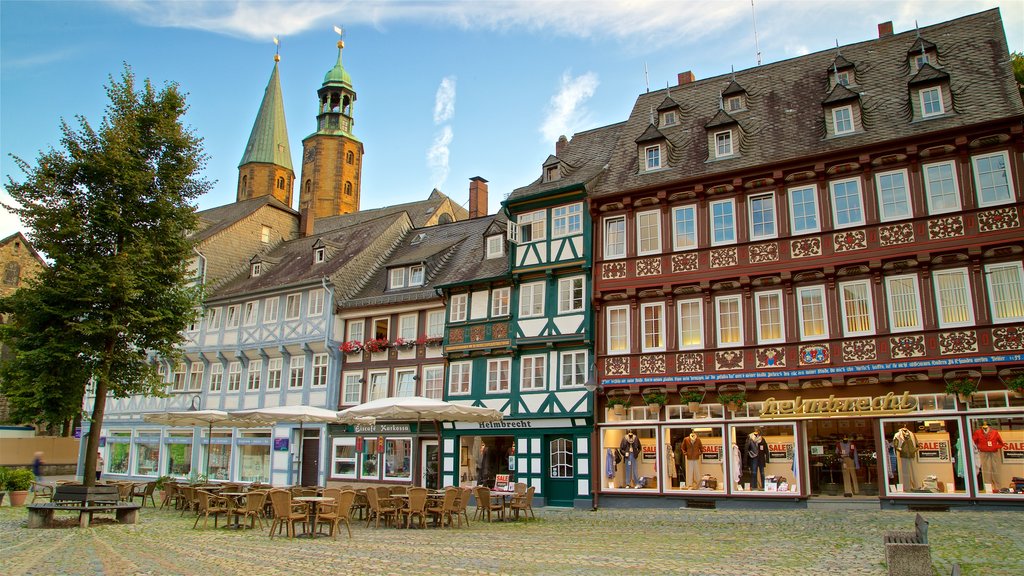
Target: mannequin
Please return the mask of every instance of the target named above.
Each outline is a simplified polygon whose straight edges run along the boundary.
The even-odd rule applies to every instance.
[[[686,479],[688,488],[692,490],[698,488],[699,467],[702,451],[702,444],[700,439],[694,431],[691,431],[689,435],[682,441],[682,450],[685,455],[686,465]]]
[[[486,444],[481,443],[476,465],[476,472],[478,485],[490,485],[490,463],[489,452]]]
[[[996,472],[996,460],[1004,444],[998,431],[990,428],[988,421],[983,421],[981,428],[974,431],[972,438],[974,443],[978,450],[980,459],[983,484],[990,484],[993,493],[999,493],[998,478]]]
[[[755,428],[753,433],[750,434],[746,442],[746,453],[752,474],[751,483],[753,489],[762,490],[765,486],[765,467],[769,459],[769,452],[767,443],[761,435],[761,428]]]
[[[918,450],[918,444],[915,435],[908,429],[905,423],[896,433],[893,438],[893,445],[899,459],[899,478],[900,482],[903,486],[904,491],[913,490],[918,488],[914,469],[915,465],[914,460]]]
[[[620,447],[625,463],[625,479],[626,487],[631,488],[638,485],[639,481],[639,476],[637,468],[637,460],[641,455],[642,446],[639,439],[635,434],[633,430],[629,430],[625,437],[621,440]]]
[[[741,464],[742,460],[742,453],[740,448],[737,443],[733,443],[731,449],[731,462],[732,482],[738,489],[742,473],[742,468]]]
[[[835,452],[841,463],[844,488],[844,497],[852,497],[852,495],[859,493],[856,471],[859,467],[859,462],[857,456],[856,447],[847,435],[836,445]]]

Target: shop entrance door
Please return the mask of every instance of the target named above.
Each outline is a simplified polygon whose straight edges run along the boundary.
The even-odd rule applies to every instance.
[[[302,453],[302,462],[300,486],[317,486],[318,484],[320,442],[318,437],[311,437],[303,438],[301,447]]]
[[[439,478],[438,455],[439,457],[438,442],[435,440],[427,440],[421,442],[421,468],[420,472],[424,487],[431,489],[437,489],[440,487]]]
[[[808,441],[808,456],[811,496],[843,497],[846,489],[844,483],[842,461],[837,449],[846,438],[855,448],[857,457],[854,470],[856,481],[856,488],[851,484],[851,493],[856,497],[876,497],[879,493],[878,465],[877,420],[868,418],[850,419],[831,419],[809,420],[805,422]]]
[[[542,492],[547,506],[560,506],[569,507],[573,506],[575,490],[575,465],[574,452],[575,444],[572,436],[550,435],[544,438],[545,453],[544,457],[547,465],[542,486]]]

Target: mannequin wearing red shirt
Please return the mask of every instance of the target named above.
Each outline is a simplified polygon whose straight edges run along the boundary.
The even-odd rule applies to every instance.
[[[979,451],[983,483],[991,484],[993,493],[999,492],[998,479],[996,472],[996,459],[1004,444],[997,430],[990,429],[988,421],[983,421],[981,428],[974,431],[972,438]]]

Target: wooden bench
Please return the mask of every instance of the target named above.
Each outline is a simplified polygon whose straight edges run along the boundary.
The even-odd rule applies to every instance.
[[[118,488],[114,486],[97,486],[69,485],[56,486],[50,503],[28,504],[28,528],[43,528],[52,526],[54,512],[59,511],[77,512],[79,516],[79,525],[83,528],[87,527],[92,520],[94,513],[114,513],[118,522],[125,524],[135,524],[138,520],[138,514],[141,504],[120,502]]]
[[[927,532],[929,523],[918,513],[915,519],[915,531],[887,531],[884,536],[885,554],[889,576],[933,576]]]

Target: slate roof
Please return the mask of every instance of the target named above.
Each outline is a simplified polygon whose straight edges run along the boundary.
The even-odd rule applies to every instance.
[[[427,198],[423,200],[371,209],[363,209],[355,213],[318,219],[314,220],[314,232],[319,233],[336,228],[343,223],[346,225],[397,213],[406,212],[412,221],[414,227],[423,227],[444,203],[446,200],[450,201],[456,220],[463,220],[468,218],[468,210],[458,205],[447,196],[435,188]]]
[[[860,97],[860,95],[842,84],[837,84],[829,94],[822,102],[822,104],[833,104],[850,100],[854,100]]]
[[[339,306],[345,308],[359,308],[438,299],[436,287],[446,284],[458,283],[473,279],[485,279],[504,275],[508,268],[508,257],[485,259],[485,234],[494,232],[490,226],[498,220],[504,221],[504,215],[491,215],[483,217],[410,230],[391,256],[372,276],[361,290],[350,298],[340,302]],[[406,266],[419,263],[425,264],[425,280],[422,286],[392,290],[387,289],[389,269],[396,266]]]
[[[196,242],[200,242],[214,235],[267,205],[291,213],[297,218],[299,214],[272,196],[268,195],[239,201],[197,212],[198,225],[199,227],[192,237]]]
[[[292,170],[292,163],[277,62],[275,62],[274,67],[242,158],[239,167],[251,163],[263,163],[274,164]]]
[[[856,64],[856,78],[860,93],[864,131],[840,138],[825,139],[824,114],[821,104],[829,93],[829,72],[836,53],[835,48],[734,73],[736,81],[747,90],[746,110],[733,113],[742,133],[738,155],[725,160],[708,161],[706,124],[719,113],[719,89],[733,77],[731,73],[675,87],[670,92],[684,109],[680,125],[661,128],[674,150],[669,168],[647,173],[639,172],[636,139],[649,127],[649,111],[666,97],[662,91],[640,94],[627,121],[613,126],[622,133],[611,156],[608,174],[587,187],[592,196],[619,194],[625,191],[699,179],[804,157],[830,154],[892,139],[910,138],[976,123],[1022,117],[1024,108],[1013,77],[1000,12],[994,9],[920,29],[920,36],[933,41],[939,54],[937,68],[948,72],[955,113],[913,123],[908,83],[912,78],[907,56],[919,38],[915,30],[841,47],[843,56]],[[546,185],[533,184],[512,194],[541,189]]]

